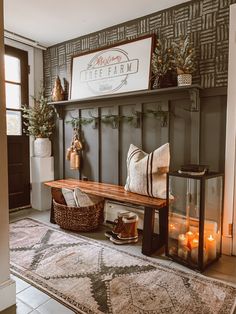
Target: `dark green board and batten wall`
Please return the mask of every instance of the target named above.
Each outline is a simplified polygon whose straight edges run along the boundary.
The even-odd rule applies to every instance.
[[[235,3],[236,0],[202,0],[200,1],[191,1],[184,4],[131,21],[50,47],[44,53],[44,77],[46,94],[50,96],[57,74],[63,81],[64,77],[70,84],[71,74],[71,62],[72,56],[120,42],[155,33],[166,38],[171,42],[182,34],[189,34],[195,46],[199,61],[198,69],[193,78],[193,82],[204,88],[201,92],[201,123],[198,131],[196,121],[190,126],[189,112],[184,109],[188,101],[185,95],[183,99],[169,99],[168,105],[175,114],[170,114],[170,120],[167,129],[162,128],[157,120],[144,121],[140,128],[135,129],[127,124],[121,124],[117,130],[102,124],[99,132],[90,125],[83,127],[86,141],[86,149],[84,153],[84,175],[92,179],[123,184],[126,175],[125,166],[125,158],[128,147],[131,142],[150,152],[168,139],[171,143],[172,151],[171,155],[172,167],[176,167],[189,161],[190,151],[194,149],[189,130],[195,128],[194,133],[200,132],[200,144],[199,148],[200,162],[209,164],[213,170],[224,170],[226,99],[228,68],[229,9],[230,4]],[[106,100],[102,103],[96,104],[92,102],[89,108],[81,102],[65,105],[66,113],[65,119],[70,119],[69,111],[73,116],[78,114],[78,108],[84,108],[79,111],[82,116],[88,115],[91,110],[104,114],[108,112],[128,114],[143,107],[143,111],[150,108],[156,110],[164,96],[155,93],[146,99],[145,96],[116,98],[115,102]],[[71,126],[64,124],[63,128],[58,129],[54,145],[55,167],[56,177],[79,177],[78,173],[70,171],[68,163],[65,163],[61,153],[71,142]],[[170,98],[174,97],[175,93],[171,93]]]
[[[88,100],[74,101],[56,104],[58,114],[57,129],[54,138],[54,149],[56,178],[68,177],[79,178],[84,176],[92,180],[124,185],[126,177],[126,157],[130,142],[146,151],[150,152],[166,142],[170,142],[171,154],[171,169],[178,169],[182,164],[192,162],[200,162],[210,164],[212,170],[223,170],[224,166],[225,126],[225,115],[226,105],[225,88],[220,88],[216,90],[202,90],[198,85],[187,88],[173,88],[140,92],[136,92],[112,96],[100,97]],[[84,142],[82,173],[70,169],[70,164],[65,159],[65,153],[70,144],[72,136],[72,126],[66,123],[72,117],[88,118],[92,116],[99,117],[109,114],[126,116],[130,116],[135,112],[145,112],[158,109],[168,112],[167,124],[163,126],[162,121],[151,116],[143,116],[137,127],[124,121],[120,122],[116,128],[99,122],[97,128],[93,128],[93,124],[83,125],[82,130]],[[197,106],[201,107],[201,111],[190,111]]]

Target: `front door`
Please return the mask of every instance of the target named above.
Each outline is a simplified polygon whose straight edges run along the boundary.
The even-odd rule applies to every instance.
[[[6,92],[7,126],[8,150],[8,169],[9,191],[9,209],[25,207],[30,205],[30,180],[29,139],[23,132],[23,127],[21,105],[25,104],[28,105],[28,52],[23,51],[9,46],[5,46],[5,82]]]

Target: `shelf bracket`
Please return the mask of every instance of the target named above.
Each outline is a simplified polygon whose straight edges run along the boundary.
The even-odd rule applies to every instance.
[[[167,111],[166,114],[161,117],[161,127],[167,127],[168,125],[168,120],[169,114]]]
[[[92,126],[93,129],[98,129],[99,121],[99,117],[93,117]]]
[[[63,108],[62,108],[58,106],[54,105],[55,111],[58,119],[63,120],[64,118],[64,112]]]
[[[200,98],[199,89],[195,88],[189,90],[190,102],[190,111],[193,112],[199,112],[200,110]]]
[[[141,117],[142,113],[138,111],[136,111],[135,114],[134,123],[133,124],[135,128],[140,128],[141,122]]]

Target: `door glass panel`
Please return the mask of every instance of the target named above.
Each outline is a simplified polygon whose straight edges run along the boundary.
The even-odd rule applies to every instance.
[[[7,110],[7,135],[22,135],[22,127],[21,116],[21,112],[19,111],[13,111]]]
[[[13,84],[9,83],[6,83],[6,107],[12,109],[20,109],[21,105],[21,89],[20,85]]]
[[[20,61],[18,58],[7,55],[5,55],[5,80],[19,83],[21,82],[21,78],[20,71],[21,73],[20,65]]]

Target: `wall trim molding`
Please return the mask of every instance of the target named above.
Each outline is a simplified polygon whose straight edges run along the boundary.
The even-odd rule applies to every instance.
[[[222,238],[222,254],[228,255],[231,256],[232,254],[232,238],[231,236],[227,236],[223,235]]]
[[[10,279],[7,281],[3,282],[0,286],[0,312],[16,304],[16,284],[14,280]]]

